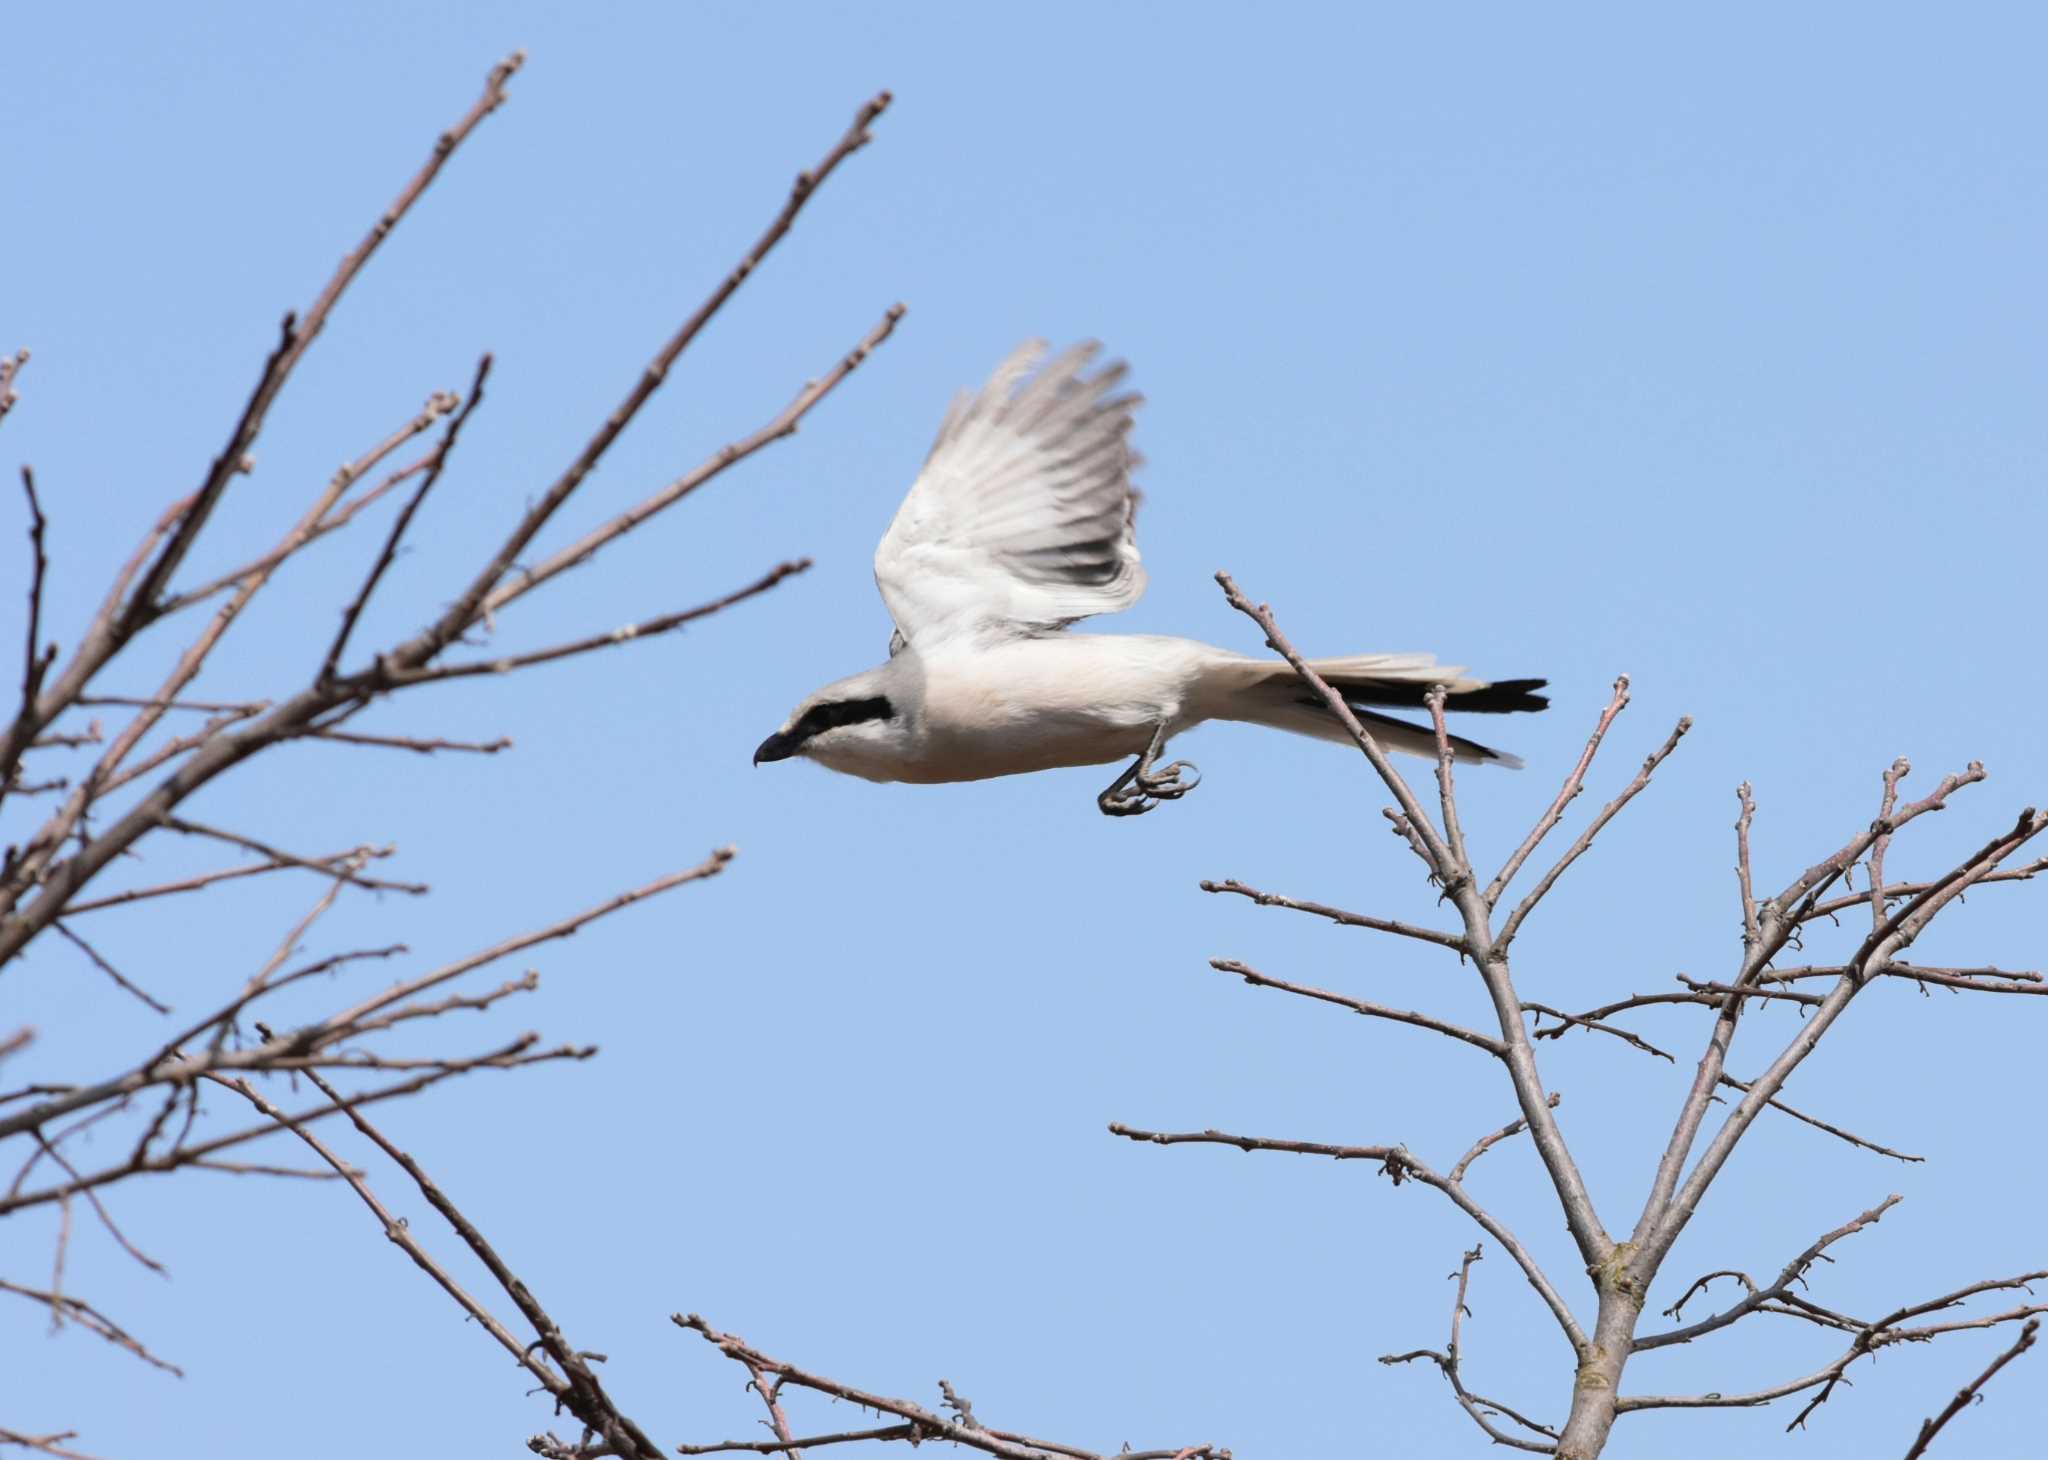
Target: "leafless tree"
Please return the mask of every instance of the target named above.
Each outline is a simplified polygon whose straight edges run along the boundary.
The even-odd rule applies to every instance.
[[[1759,896],[1751,857],[1752,789],[1741,786],[1736,831],[1741,955],[1723,981],[1680,980],[1679,990],[1629,996],[1575,1013],[1524,999],[1515,986],[1510,950],[1532,913],[1610,821],[1642,791],[1691,726],[1684,718],[1517,903],[1505,894],[1571,805],[1629,695],[1623,676],[1553,803],[1489,881],[1478,878],[1460,822],[1441,687],[1429,696],[1438,739],[1434,817],[1347,705],[1285,638],[1268,606],[1251,602],[1226,573],[1217,575],[1225,593],[1343,723],[1397,804],[1384,813],[1456,916],[1448,930],[1365,915],[1225,881],[1204,888],[1423,943],[1450,953],[1481,980],[1496,1019],[1486,1030],[1277,978],[1231,960],[1212,965],[1249,983],[1444,1036],[1499,1062],[1519,1115],[1477,1141],[1444,1171],[1401,1145],[1346,1146],[1209,1131],[1171,1133],[1112,1124],[1114,1134],[1160,1145],[1207,1144],[1373,1163],[1395,1185],[1411,1182],[1437,1190],[1514,1261],[1549,1311],[1571,1354],[1569,1394],[1555,1420],[1535,1419],[1469,1388],[1459,1345],[1469,1281],[1484,1244],[1463,1255],[1446,1347],[1385,1355],[1382,1363],[1433,1362],[1464,1409],[1492,1443],[1577,1460],[1600,1455],[1618,1418],[1653,1409],[1757,1406],[1796,1396],[1804,1400],[1787,1428],[1801,1428],[1861,1359],[1892,1346],[2026,1320],[2048,1305],[2014,1299],[2048,1270],[1988,1279],[1863,1318],[1806,1297],[1805,1278],[1834,1246],[1877,1221],[1901,1199],[1893,1194],[1808,1245],[1765,1282],[1729,1269],[1695,1279],[1663,1313],[1673,1325],[1642,1333],[1645,1305],[1671,1251],[1741,1141],[1768,1108],[1882,1156],[1915,1160],[1782,1102],[1780,1092],[1854,999],[1875,984],[1915,984],[2002,997],[2048,994],[2039,973],[1912,964],[1903,955],[1938,916],[1980,885],[2027,880],[2048,868],[2048,859],[2013,860],[2048,824],[2048,813],[2029,808],[1956,865],[1924,881],[1889,881],[1885,861],[1895,835],[1986,776],[1981,764],[1945,777],[1920,799],[1901,803],[1905,760],[1885,770],[1875,817],[1840,847],[1768,895]],[[1538,1060],[1539,1042],[1579,1029],[1608,1035],[1651,1057],[1672,1057],[1614,1020],[1630,1011],[1664,1004],[1696,1007],[1709,1020],[1695,1074],[1627,1236],[1613,1236],[1559,1124]],[[1811,1323],[1843,1337],[1843,1352],[1818,1369],[1751,1392],[1627,1393],[1621,1381],[1633,1354],[1692,1342],[1766,1314]],[[1467,1183],[1473,1164],[1493,1146],[1528,1132],[1585,1270],[1590,1292],[1556,1280]],[[1753,1080],[1738,1079],[1725,1068],[1750,1004],[1792,1004],[1803,1018]],[[1848,912],[1868,908],[1868,926],[1838,963],[1780,966],[1777,959]],[[1918,1456],[1952,1415],[2032,1339],[2028,1334],[1922,1432],[1910,1453]],[[1713,1315],[1684,1322],[1684,1307],[1722,1278],[1738,1284],[1742,1295]],[[1955,1312],[1979,1296],[2011,1306]],[[1729,1110],[1709,1120],[1722,1091],[1735,1092]],[[1593,1306],[1589,1325],[1572,1306],[1575,1295]],[[1848,890],[1857,865],[1865,868],[1866,890]]]
[[[655,1456],[664,1452],[606,1391],[593,1353],[572,1343],[480,1227],[371,1117],[382,1103],[416,1097],[454,1076],[588,1057],[589,1047],[545,1045],[532,1033],[464,1048],[446,1015],[494,1009],[538,987],[536,973],[482,983],[472,976],[635,904],[722,873],[731,848],[596,905],[377,989],[359,987],[310,1020],[295,1013],[316,979],[346,983],[407,954],[400,943],[308,953],[323,915],[354,891],[418,894],[426,888],[375,875],[389,848],[366,843],[332,852],[292,850],[271,832],[209,825],[186,811],[201,790],[294,742],[323,741],[342,753],[494,754],[509,742],[370,733],[349,726],[364,709],[428,684],[511,674],[672,632],[767,591],[810,564],[787,560],[706,601],[533,651],[494,655],[472,651],[508,612],[713,480],[787,436],[887,339],[904,312],[898,304],[779,410],[634,506],[548,550],[541,538],[709,322],[783,238],[826,181],[862,146],[891,98],[880,93],[795,185],[757,241],[644,367],[622,399],[466,580],[426,585],[427,623],[410,637],[364,652],[356,630],[483,400],[492,360],[482,357],[464,394],[438,391],[314,490],[294,525],[275,544],[233,555],[239,567],[189,586],[179,576],[252,456],[270,411],[357,276],[479,126],[502,105],[521,56],[506,59],[301,314],[287,314],[254,388],[199,483],[152,520],[67,655],[44,624],[50,561],[45,497],[28,467],[19,476],[28,523],[25,654],[17,708],[0,735],[0,973],[46,936],[68,944],[114,997],[136,1001],[167,1022],[137,1048],[84,1071],[42,1069],[33,1028],[0,1026],[0,1060],[34,1078],[0,1094],[0,1141],[19,1161],[0,1202],[0,1220],[51,1207],[60,1215],[46,1275],[0,1275],[20,1321],[75,1324],[160,1369],[177,1369],[64,1279],[75,1219],[89,1220],[139,1264],[160,1265],[115,1217],[120,1189],[144,1177],[207,1171],[339,1181],[383,1231],[580,1429],[568,1440],[543,1432],[529,1444],[541,1456]],[[164,1002],[94,943],[93,915],[116,906],[167,910],[217,884],[257,877],[283,882],[307,874],[318,892],[286,920],[273,952],[194,1020],[172,1020]],[[315,543],[351,526],[388,498],[398,504],[334,630],[309,629],[300,674],[266,697],[201,698],[194,688],[220,642],[258,594]],[[782,1394],[809,1388],[894,1417],[875,1439],[943,1439],[992,1454],[1088,1456],[1091,1452],[989,1428],[949,1389],[947,1414],[855,1389],[767,1356],[695,1318],[677,1319],[745,1368],[766,1403],[780,1450],[793,1452]],[[343,1122],[383,1155],[447,1223],[441,1239],[413,1229],[325,1132]],[[214,848],[219,864],[190,876],[136,877],[148,851],[170,843]],[[152,689],[121,680],[150,661],[135,646],[182,622],[188,635],[169,672]],[[486,1268],[499,1293],[489,1299],[464,1289],[435,1247],[450,1236]],[[74,1435],[0,1428],[0,1444],[75,1457]],[[0,363],[0,418],[17,403],[27,351]],[[78,1138],[89,1130],[127,1153],[104,1164],[81,1157]],[[249,1153],[264,1141],[297,1141],[310,1165]],[[222,1119],[203,1093],[226,1093],[242,1117]],[[1200,1446],[1150,1452],[1191,1458],[1222,1453]]]
[[[29,535],[25,648],[18,707],[0,738],[0,973],[46,934],[68,947],[107,991],[169,1021],[137,1047],[87,1071],[43,1069],[33,1029],[0,1025],[0,1060],[34,1078],[0,1094],[0,1140],[18,1156],[0,1218],[54,1208],[58,1231],[45,1274],[0,1274],[19,1320],[74,1324],[160,1370],[174,1366],[65,1281],[76,1217],[146,1267],[158,1262],[114,1215],[122,1189],[146,1176],[217,1171],[344,1184],[383,1232],[550,1399],[567,1435],[537,1433],[528,1448],[552,1460],[665,1453],[600,1382],[601,1355],[572,1342],[483,1228],[372,1115],[457,1076],[588,1056],[530,1035],[459,1046],[447,1014],[496,1009],[538,986],[532,971],[498,983],[475,975],[641,901],[721,873],[731,849],[560,919],[300,1018],[295,1000],[408,956],[399,943],[309,952],[324,914],[354,892],[424,892],[375,872],[389,847],[302,852],[267,830],[214,826],[188,813],[199,791],[290,744],[316,740],[353,753],[492,754],[507,743],[350,729],[363,710],[426,684],[510,674],[672,631],[766,592],[808,563],[788,560],[705,602],[536,650],[495,656],[471,651],[515,605],[796,428],[887,338],[904,311],[898,305],[786,405],[630,509],[544,551],[541,537],[709,321],[785,235],[828,177],[864,144],[890,98],[877,95],[794,188],[755,244],[650,360],[625,396],[467,579],[427,586],[424,628],[368,653],[354,647],[358,627],[485,395],[487,355],[462,395],[439,391],[320,485],[286,535],[214,578],[187,586],[179,576],[252,456],[268,414],[352,282],[468,138],[503,102],[518,56],[506,60],[301,315],[288,315],[247,401],[198,485],[151,521],[67,655],[46,634],[47,505],[30,470],[19,476]],[[1208,888],[1437,946],[1477,972],[1497,1017],[1486,1030],[1277,978],[1235,961],[1215,966],[1250,983],[1443,1035],[1500,1062],[1519,1113],[1441,1171],[1401,1145],[1344,1146],[1221,1133],[1111,1129],[1138,1142],[1215,1144],[1373,1163],[1393,1182],[1433,1187],[1481,1228],[1485,1240],[1463,1254],[1446,1347],[1387,1355],[1387,1364],[1429,1360],[1490,1441],[1580,1459],[1601,1453],[1617,1417],[1651,1408],[1756,1405],[1800,1395],[1799,1426],[1861,1359],[1889,1346],[2026,1320],[2022,1337],[1912,1440],[1917,1456],[2033,1337],[2039,1304],[1962,1309],[1970,1300],[2022,1290],[2039,1272],[1975,1283],[1868,1319],[1820,1305],[1803,1290],[1810,1269],[1899,1200],[1892,1196],[1811,1243],[1766,1282],[1732,1270],[1699,1277],[1665,1312],[1675,1326],[1638,1332],[1666,1257],[1740,1141],[1768,1107],[1887,1157],[1898,1153],[1782,1102],[1784,1083],[1865,987],[1891,981],[2003,996],[2044,993],[2038,974],[1906,963],[1904,951],[1970,887],[2033,877],[2048,861],[2013,862],[2048,819],[2031,810],[1947,872],[1920,882],[1888,882],[1884,863],[1893,835],[1983,777],[1975,765],[1902,805],[1903,761],[1885,772],[1876,820],[1770,897],[1755,892],[1748,835],[1754,808],[1745,786],[1737,826],[1742,955],[1727,977],[1569,1013],[1519,997],[1509,950],[1532,911],[1679,744],[1683,721],[1517,904],[1504,897],[1576,797],[1628,694],[1623,680],[1549,811],[1484,885],[1466,851],[1439,699],[1438,817],[1430,813],[1337,696],[1226,576],[1223,588],[1342,720],[1398,804],[1386,814],[1457,916],[1448,930],[1359,914],[1224,882]],[[1616,1019],[1651,1004],[1697,1007],[1711,1022],[1695,1076],[1632,1232],[1617,1242],[1580,1174],[1538,1067],[1540,1042],[1582,1029],[1664,1054]],[[943,1380],[936,1408],[866,1390],[771,1355],[692,1313],[674,1319],[744,1373],[762,1408],[768,1437],[666,1446],[666,1453],[799,1454],[839,1445],[940,1442],[1013,1460],[1096,1460],[1098,1452],[989,1425]],[[92,915],[121,905],[168,909],[216,884],[258,877],[282,887],[298,873],[317,890],[283,922],[273,951],[194,1019],[175,1021],[150,987],[93,942]],[[252,600],[315,542],[346,529],[387,498],[398,506],[335,630],[308,637],[301,673],[266,697],[200,697],[212,654]],[[1523,1414],[1469,1388],[1460,1348],[1468,1288],[1488,1242],[1512,1259],[1547,1307],[1572,1352],[1570,1396],[1554,1423]],[[1621,1380],[1634,1352],[1685,1343],[1769,1314],[1832,1329],[1847,1347],[1822,1369],[1752,1393],[1626,1394]],[[1468,1176],[1488,1149],[1526,1133],[1534,1143],[1589,1277],[1590,1291],[1558,1283],[1469,1187]],[[1796,1005],[1804,1020],[1753,1081],[1724,1068],[1752,1002]],[[443,1219],[446,1231],[415,1230],[331,1136],[351,1128]],[[1870,929],[1834,964],[1779,966],[1804,933],[1867,906]],[[165,845],[214,849],[220,862],[190,876],[139,876],[147,852]],[[187,626],[171,668],[153,688],[120,679],[148,659],[135,648]],[[807,1395],[862,1410],[861,1423],[799,1428],[792,1403]],[[73,1434],[0,1429],[0,1444],[77,1457]],[[1743,1294],[1714,1315],[1684,1322],[1685,1305],[1722,1278]],[[1219,1460],[1230,1452],[1201,1444],[1117,1452],[1132,1460]],[[480,1297],[454,1277],[444,1247],[481,1262],[497,1292]],[[26,352],[0,363],[0,419],[15,404]],[[108,1162],[81,1158],[86,1131],[126,1153]],[[268,1153],[291,1141],[311,1155],[303,1166]],[[1724,1090],[1736,1097],[1694,1156]]]

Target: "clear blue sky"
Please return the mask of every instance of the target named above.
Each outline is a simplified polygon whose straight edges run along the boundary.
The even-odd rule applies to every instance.
[[[501,683],[432,692],[377,713],[380,728],[518,740],[493,762],[295,750],[206,795],[193,812],[309,852],[390,839],[433,898],[350,902],[319,946],[406,940],[420,968],[738,843],[732,872],[545,952],[541,995],[459,1039],[531,1028],[604,1047],[592,1064],[466,1081],[389,1115],[388,1128],[444,1179],[663,1442],[759,1434],[739,1373],[666,1321],[683,1309],[847,1381],[932,1402],[944,1375],[991,1421],[1098,1447],[1217,1440],[1245,1456],[1482,1453],[1435,1373],[1373,1358],[1445,1341],[1450,1271],[1477,1234],[1431,1192],[1300,1159],[1131,1147],[1106,1122],[1408,1145],[1443,1162],[1512,1113],[1499,1072],[1449,1043],[1242,987],[1207,958],[1478,1019],[1477,984],[1447,958],[1196,891],[1221,876],[1394,916],[1442,917],[1377,813],[1386,795],[1346,751],[1230,727],[1189,737],[1203,788],[1136,823],[1097,815],[1098,770],[939,789],[880,787],[747,757],[802,694],[879,658],[889,633],[868,560],[949,398],[1027,334],[1099,337],[1136,368],[1150,593],[1121,626],[1257,648],[1209,578],[1225,566],[1311,651],[1430,648],[1483,674],[1549,676],[1555,709],[1493,730],[1531,769],[1466,777],[1467,830],[1494,863],[1552,794],[1619,670],[1638,686],[1593,791],[1610,793],[1683,711],[1699,729],[1521,940],[1524,996],[1576,1007],[1734,968],[1733,787],[1755,781],[1759,864],[1780,883],[1865,824],[1894,755],[1932,776],[1981,757],[1993,779],[1901,842],[1894,870],[1934,871],[2044,793],[2039,577],[2048,349],[2042,18],[2034,7],[1732,6],[1676,20],[1623,7],[1420,14],[1407,7],[834,6],[16,6],[0,54],[6,120],[0,345],[36,351],[0,455],[40,471],[67,643],[145,518],[197,481],[288,307],[301,306],[506,50],[532,56],[494,116],[358,284],[280,407],[199,571],[275,528],[338,463],[496,350],[493,390],[358,643],[411,630],[577,446],[869,93],[893,87],[898,104],[613,453],[562,530],[599,519],[767,417],[900,297],[911,310],[895,339],[789,442],[506,619],[497,643],[530,646],[692,603],[805,552],[816,570],[701,630]],[[8,1426],[79,1429],[107,1457],[509,1453],[550,1416],[341,1190],[201,1175],[116,1193],[116,1215],[174,1274],[153,1279],[82,1228],[68,1281],[190,1372],[180,1383],[23,1309],[5,1316]],[[1760,1125],[1673,1259],[1659,1308],[1701,1270],[1767,1271],[1892,1190],[1907,1200],[1817,1276],[1818,1300],[1867,1313],[2043,1263],[2039,1043],[2048,1008],[1875,988],[1788,1091],[1789,1099],[1930,1162],[1901,1168],[1784,1120]],[[1625,1420],[1618,1456],[1891,1454],[2005,1338],[1985,1335],[1883,1356],[1792,1438],[1790,1410]],[[1628,1226],[1697,1051],[1697,1018],[1639,1020],[1680,1067],[1587,1036],[1546,1047],[1551,1082],[1611,1227]],[[109,949],[184,1011],[247,973],[316,888],[100,919]],[[382,526],[321,548],[236,632],[205,689],[240,696],[301,675]],[[45,942],[0,994],[0,1024],[36,1023],[45,1059],[110,1070],[152,1032],[62,945]],[[1567,1356],[1520,1276],[1490,1247],[1470,1295],[1468,1382],[1540,1416],[1561,1414]],[[1637,1362],[1627,1388],[1730,1390],[1812,1369],[1838,1350],[1814,1329],[1761,1326]],[[1928,962],[2040,962],[2040,891],[1988,889],[1915,952]],[[1576,1265],[1530,1151],[1491,1154],[1475,1185],[1567,1283]],[[2036,1454],[2048,1393],[2033,1366],[2011,1374],[1936,1453]],[[0,1245],[5,1276],[40,1278],[51,1233],[23,1222]],[[1754,1017],[1731,1067],[1753,1073],[1791,1017]],[[454,1252],[397,1172],[372,1164],[387,1199]],[[0,616],[19,614],[16,527],[7,527]]]

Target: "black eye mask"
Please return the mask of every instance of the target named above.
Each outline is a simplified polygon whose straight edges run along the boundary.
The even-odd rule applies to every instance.
[[[800,742],[831,728],[870,721],[893,718],[895,713],[891,702],[884,696],[820,704],[808,709],[789,733],[791,739]]]

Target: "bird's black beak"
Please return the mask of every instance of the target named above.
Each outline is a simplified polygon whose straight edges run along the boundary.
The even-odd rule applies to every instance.
[[[801,742],[779,730],[763,741],[754,754],[753,763],[757,766],[762,763],[785,760],[796,754]]]

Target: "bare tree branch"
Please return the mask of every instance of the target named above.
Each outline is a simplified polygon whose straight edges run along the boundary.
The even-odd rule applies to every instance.
[[[1682,716],[1662,745],[1645,759],[1635,778],[1597,814],[1587,828],[1506,919],[1496,940],[1496,946],[1504,950],[1510,945],[1529,914],[1570,866],[1589,849],[1595,837],[1636,795],[1646,788],[1655,770],[1676,748],[1693,724],[1691,716]]]
[[[1220,882],[1205,880],[1198,884],[1203,892],[1240,894],[1261,907],[1277,907],[1300,911],[1328,919],[1341,925],[1386,932],[1463,952],[1463,940],[1456,935],[1395,920],[1382,919],[1354,913],[1319,903],[1303,901],[1276,894],[1263,892],[1231,879]]]
[[[54,931],[81,950],[92,963],[123,989],[157,1013],[166,1014],[172,1012],[170,1006],[161,1003],[144,990],[127,978],[88,942],[60,921],[52,924]]]
[[[384,546],[370,568],[360,589],[345,611],[341,623],[316,678],[322,682],[331,681],[356,624],[382,576],[392,564],[411,521],[442,474],[464,424],[482,400],[493,357],[487,353],[480,357],[467,398],[450,418],[439,444],[430,455],[421,482],[395,519]]]
[[[183,1378],[183,1370],[151,1353],[142,1343],[89,1303],[72,1295],[29,1288],[0,1278],[0,1291],[14,1294],[62,1313],[64,1317],[158,1369]]]
[[[1558,1432],[1494,1400],[1471,1393],[1462,1383],[1460,1338],[1462,1321],[1469,1312],[1466,1301],[1471,1266],[1483,1257],[1483,1243],[1467,1251],[1455,1276],[1457,1286],[1452,1311],[1449,1343],[1445,1352],[1422,1350],[1380,1356],[1379,1363],[1392,1366],[1426,1357],[1435,1363],[1451,1387],[1458,1402],[1493,1443],[1536,1453],[1555,1454]],[[1536,1442],[1500,1429],[1488,1419],[1488,1411],[1497,1412],[1533,1433],[1547,1437],[1547,1443]]]
[[[1984,1386],[2010,1362],[2034,1346],[2041,1325],[2039,1318],[2030,1318],[2026,1322],[2018,1339],[1992,1361],[1986,1369],[1959,1392],[1939,1415],[1924,1422],[1920,1431],[1903,1460],[1916,1460],[1926,1452],[1931,1442],[1946,1424],[1972,1403],[1977,1401]]]
[[[674,1324],[697,1334],[753,1374],[776,1375],[775,1388],[792,1385],[856,1404],[861,1408],[896,1416],[909,1422],[885,1435],[873,1432],[847,1438],[902,1439],[914,1445],[929,1440],[941,1440],[1009,1460],[1044,1460],[1048,1452],[1091,1460],[1108,1460],[1107,1456],[1068,1446],[1053,1446],[1023,1437],[1010,1437],[976,1423],[952,1419],[909,1402],[868,1392],[770,1357],[731,1334],[718,1332],[697,1314],[672,1314]],[[1177,1449],[1121,1450],[1114,1452],[1118,1460],[1228,1460],[1229,1452],[1207,1444]],[[781,1439],[764,1451],[758,1446],[741,1442],[679,1447],[681,1454],[694,1455],[740,1450],[768,1453],[787,1452],[792,1444],[813,1446],[839,1442],[839,1436],[793,1442]]]
[[[1214,1130],[1175,1133],[1155,1132],[1111,1122],[1110,1133],[1138,1142],[1167,1146],[1183,1144],[1229,1145],[1246,1152],[1266,1151],[1375,1162],[1395,1186],[1412,1179],[1440,1191],[1514,1257],[1576,1351],[1585,1347],[1586,1338],[1570,1309],[1524,1245],[1500,1221],[1471,1198],[1460,1182],[1439,1174],[1402,1146],[1350,1146],[1236,1135]],[[1484,1148],[1505,1137],[1496,1134],[1468,1153],[1459,1166],[1467,1166]]]
[[[553,647],[485,661],[438,665],[411,671],[389,673],[383,677],[389,685],[411,685],[486,674],[501,674],[670,632],[772,589],[786,578],[808,570],[813,561],[807,558],[779,564],[752,583],[701,605]]]
[[[1744,1298],[1733,1306],[1709,1318],[1663,1333],[1637,1337],[1634,1342],[1635,1351],[1646,1351],[1670,1345],[1684,1343],[1726,1327],[1790,1294],[1830,1246],[1879,1221],[1903,1197],[1893,1194],[1849,1222],[1823,1235],[1784,1266],[1771,1286],[1759,1290],[1752,1285]],[[1716,1273],[1700,1280],[1664,1313],[1677,1319],[1686,1301],[1714,1276],[1733,1275]]]
[[[1211,959],[1210,966],[1220,972],[1237,976],[1253,986],[1274,989],[1350,1009],[1364,1016],[1406,1024],[1439,1033],[1482,1050],[1498,1058],[1504,1058],[1506,1051],[1501,1041],[1480,1033],[1421,1013],[1398,1009],[1271,977],[1234,960]]]
[[[1950,1308],[1981,1292],[2025,1288],[2031,1282],[2048,1279],[2048,1270],[2011,1278],[1972,1284],[1938,1298],[1898,1310],[1857,1330],[1853,1342],[1841,1356],[1817,1371],[1772,1387],[1736,1394],[1712,1393],[1689,1395],[1620,1396],[1615,1403],[1622,1414],[1656,1408],[1700,1408],[1755,1407],[1807,1390],[1816,1390],[1786,1429],[1802,1428],[1815,1409],[1826,1402],[1856,1360],[1894,1344],[1926,1341],[1950,1333],[1991,1327],[2027,1319],[2048,1310],[2048,1305],[2030,1304],[1978,1318],[1908,1328],[1900,1326],[1908,1319]]]
[[[1548,833],[1558,825],[1566,808],[1583,791],[1585,778],[1607,732],[1629,701],[1630,676],[1622,673],[1615,681],[1611,700],[1600,716],[1583,752],[1552,804],[1486,887],[1483,896],[1488,907],[1496,906],[1508,886]]]

